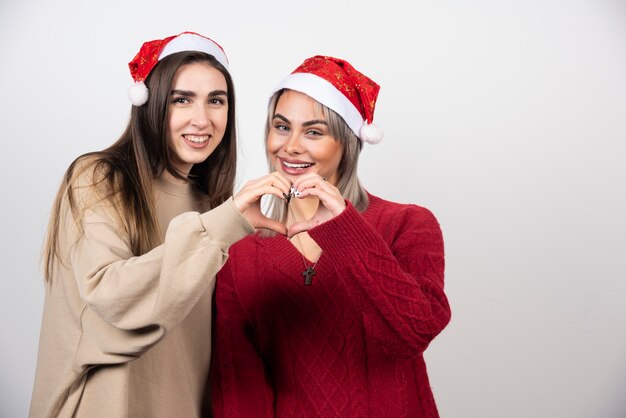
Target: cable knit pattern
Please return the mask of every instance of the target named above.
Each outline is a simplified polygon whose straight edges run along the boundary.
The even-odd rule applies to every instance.
[[[231,247],[229,260],[219,274],[215,293],[217,313],[214,318],[213,358],[211,380],[214,415],[218,417],[368,417],[438,417],[422,354],[432,340],[450,321],[450,309],[444,291],[444,256],[442,235],[437,221],[430,211],[418,206],[392,203],[370,195],[370,206],[360,215],[350,203],[341,215],[308,232],[323,250],[312,285],[304,286],[302,257],[296,248],[284,237],[265,238],[250,236]]]

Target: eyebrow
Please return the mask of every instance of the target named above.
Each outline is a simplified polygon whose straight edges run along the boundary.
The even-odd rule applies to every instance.
[[[326,125],[327,127],[328,123],[324,120],[316,119],[317,120],[313,120],[302,123],[302,126],[306,127],[318,124]],[[278,113],[277,113],[273,116],[272,120],[273,119],[277,118],[282,120],[287,123],[291,123],[287,118],[282,115]]]
[[[186,90],[178,90],[176,89],[171,91],[170,95],[172,96],[176,95],[192,97],[196,97],[197,95],[195,92]],[[223,90],[215,90],[211,92],[210,92],[208,96],[208,97],[223,96],[221,95],[227,96],[227,92]]]

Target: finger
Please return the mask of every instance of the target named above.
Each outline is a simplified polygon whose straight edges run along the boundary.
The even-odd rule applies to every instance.
[[[278,221],[264,217],[257,221],[257,225],[254,228],[258,228],[271,230],[282,235],[287,235],[287,230],[286,226],[282,223]]]
[[[338,201],[336,202],[343,201],[343,197],[339,191],[333,187],[328,188],[323,186],[321,187],[310,187],[303,189],[300,193],[299,198],[304,198],[310,196],[316,196],[321,200],[325,202]]]
[[[308,192],[317,196],[320,194],[324,194],[330,196],[342,196],[338,189],[333,186],[326,183],[319,183],[315,182],[311,183],[301,184],[301,188],[297,189],[301,192],[299,193],[305,194]]]
[[[316,190],[322,191],[326,193],[330,196],[336,196],[341,199],[341,192],[333,185],[325,181],[324,181],[322,177],[316,176],[315,178],[311,178],[301,181],[298,185],[298,190],[303,193],[309,190]]]
[[[270,185],[272,186],[265,186],[261,188],[256,192],[258,193],[255,197],[255,201],[261,199],[264,195],[268,195],[270,194],[275,196],[282,200],[287,200],[286,194],[279,188],[274,185]]]
[[[301,199],[310,196],[314,196],[318,198],[321,202],[324,207],[331,212],[332,216],[337,216],[345,210],[346,206],[346,202],[341,194],[327,191],[320,188],[309,188],[304,191],[297,197]]]
[[[278,188],[271,184],[254,182],[254,184],[247,184],[243,189],[233,196],[233,198],[235,205],[239,211],[243,213],[245,211],[254,203],[261,200],[262,196],[270,194],[273,195],[282,200],[286,200],[285,195],[280,188]]]
[[[259,187],[266,186],[272,186],[287,192],[291,184],[289,180],[280,175],[274,172],[256,179],[248,181],[242,189],[243,190],[251,190]]]
[[[240,192],[242,195],[246,195],[249,199],[258,200],[263,194],[273,194],[282,199],[284,193],[289,191],[290,184],[284,179],[270,175],[266,175],[261,178],[248,182]]]
[[[324,181],[322,177],[315,173],[308,173],[299,177],[294,181],[294,186],[298,187],[298,190],[302,191],[306,188],[311,187],[321,187],[323,183],[329,184]]]
[[[268,175],[268,176],[271,180],[272,185],[278,188],[284,193],[288,193],[290,188],[292,184],[291,181],[279,173],[278,172],[274,172]]]
[[[316,216],[310,219],[297,222],[291,225],[288,230],[287,233],[288,238],[291,238],[296,235],[303,232],[309,231],[314,228],[333,218],[324,219]]]
[[[312,220],[308,220],[300,221],[295,223],[290,226],[287,232],[287,238],[291,238],[299,233],[307,231],[311,229],[315,226],[315,224]]]

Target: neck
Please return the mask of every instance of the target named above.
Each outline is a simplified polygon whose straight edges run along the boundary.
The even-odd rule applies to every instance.
[[[311,196],[306,198],[300,199],[296,198],[292,198],[289,204],[288,209],[287,224],[288,228],[292,223],[306,219],[310,219],[315,213],[319,205],[319,200],[316,196]]]
[[[189,182],[173,176],[168,170],[164,170],[162,175],[164,178],[165,179],[169,181],[169,182],[181,184],[186,184]]]

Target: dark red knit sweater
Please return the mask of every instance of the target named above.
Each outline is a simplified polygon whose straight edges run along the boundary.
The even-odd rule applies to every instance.
[[[422,354],[432,340],[449,323],[450,311],[444,291],[444,257],[442,235],[437,221],[430,211],[422,207],[392,203],[370,195],[370,206],[361,215],[350,204],[341,215],[308,232],[323,250],[312,285],[305,287],[302,273],[304,267],[300,252],[284,237],[262,238],[252,235],[231,247],[229,260],[218,274],[211,374],[211,385],[214,416],[221,417],[438,417]]]

